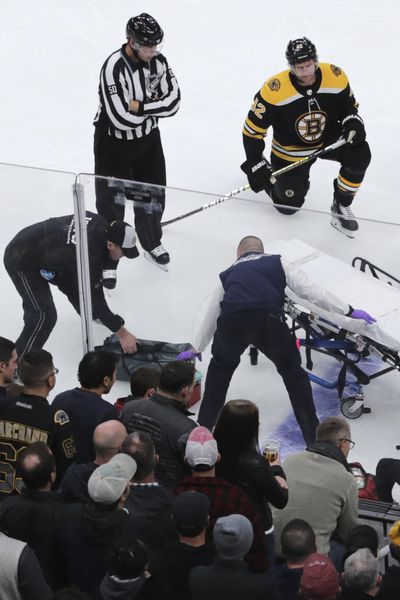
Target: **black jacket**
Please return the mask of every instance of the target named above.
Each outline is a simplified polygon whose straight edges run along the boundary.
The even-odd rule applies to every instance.
[[[206,566],[211,564],[215,557],[216,552],[213,544],[205,544],[199,547],[195,547],[176,541],[170,541],[165,544],[163,548],[152,553],[149,563],[149,571],[165,584],[172,594],[175,600],[190,600],[189,583],[189,575],[192,569],[201,565]]]
[[[157,453],[160,459],[155,471],[157,480],[168,489],[176,486],[184,476],[190,472],[184,462],[184,451],[188,435],[196,426],[196,422],[189,418],[190,413],[184,406],[174,399],[156,393],[149,400],[136,400],[127,404],[121,412],[121,420],[129,433],[136,431],[144,431],[151,435],[154,441]]]
[[[284,563],[274,567],[267,572],[268,590],[268,597],[272,600],[301,600],[299,593],[300,585],[300,580],[303,573],[303,567],[297,568],[288,568],[286,563]]]
[[[9,243],[5,251],[4,259],[8,269],[16,270],[33,269],[37,271],[44,269],[55,274],[51,283],[57,286],[68,298],[78,313],[79,311],[79,297],[76,252],[76,237],[74,215],[69,215],[49,219],[29,226],[21,230]],[[116,331],[124,324],[124,320],[119,316],[112,313],[106,302],[101,281],[103,268],[109,258],[107,247],[107,221],[101,216],[87,211],[86,215],[90,274],[92,298],[93,319],[98,319],[112,331]]]
[[[67,471],[58,489],[59,495],[67,502],[77,502],[84,503],[89,502],[88,485],[88,481],[94,470],[99,466],[94,461],[86,464],[72,464]]]
[[[66,563],[70,585],[74,585],[87,594],[92,594],[100,584],[107,571],[107,558],[114,542],[119,540],[136,539],[142,540],[148,549],[160,547],[161,541],[157,527],[148,521],[131,517],[125,510],[117,510],[114,505],[106,506],[91,502],[87,504],[74,504],[65,508],[58,518],[58,541],[63,552]]]
[[[153,484],[145,484],[131,483],[130,492],[125,505],[131,515],[138,518],[149,519],[159,527],[160,533],[164,540],[165,539],[177,536],[172,520],[171,515],[172,495],[161,485],[156,482]]]
[[[388,568],[385,573],[382,577],[382,581],[376,598],[378,600],[398,600],[400,596],[400,566],[394,565]]]
[[[141,576],[135,579],[121,580],[107,574],[102,581],[98,589],[92,597],[95,600],[175,600],[175,598],[169,594],[167,589],[153,576],[148,578]]]
[[[285,475],[282,468],[278,466],[271,467],[267,460],[254,449],[253,451],[243,454],[238,458],[233,458],[221,456],[221,460],[216,466],[216,470],[218,475],[239,486],[246,492],[253,502],[261,517],[265,531],[269,530],[272,525],[272,516],[269,504],[270,503],[277,508],[284,508],[288,501],[288,490],[283,489],[275,479],[275,475],[279,475],[285,479]]]
[[[56,492],[35,491],[23,488],[20,496],[12,496],[4,499],[0,506],[0,528],[9,536],[17,539],[26,542],[35,553],[39,561],[45,578],[49,586],[54,590],[64,586],[67,582],[64,564],[55,540],[56,532],[55,525],[58,513],[66,506],[64,502]]]
[[[238,560],[225,560],[217,557],[211,566],[202,566],[194,568],[191,572],[189,578],[189,583],[191,596],[191,600],[220,600],[224,598],[231,600],[264,600],[268,597],[266,593],[267,585],[266,575],[252,573],[248,571],[244,561]]]

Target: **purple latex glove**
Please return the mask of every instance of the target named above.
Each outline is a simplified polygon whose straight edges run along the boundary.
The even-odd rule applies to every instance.
[[[202,358],[202,357],[201,353],[194,350],[188,350],[180,353],[176,358],[177,361],[186,360],[190,360],[188,361],[198,358],[201,362]]]
[[[351,318],[365,320],[368,324],[372,324],[376,322],[376,319],[374,318],[365,311],[360,309],[354,309],[350,315]]]

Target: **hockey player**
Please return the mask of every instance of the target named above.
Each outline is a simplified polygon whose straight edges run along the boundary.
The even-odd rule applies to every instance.
[[[108,57],[101,69],[99,91],[100,105],[94,121],[95,129],[94,151],[96,175],[107,176],[166,186],[165,162],[158,124],[159,118],[170,117],[178,111],[180,104],[180,91],[177,81],[164,56],[160,53],[164,36],[163,31],[155,19],[145,12],[130,19],[126,27],[127,43]],[[135,206],[135,226],[139,240],[148,258],[160,265],[166,265],[171,258],[161,243],[162,230],[160,225],[165,203],[165,191],[160,189],[157,199],[158,211]],[[97,211],[109,221],[124,218],[124,206],[120,203],[115,203],[116,187],[109,187],[107,179],[96,179]],[[114,287],[116,278],[109,273],[105,287]]]
[[[57,320],[57,314],[50,289],[50,284],[56,285],[68,298],[79,314],[79,295],[76,254],[75,221],[72,215],[46,219],[45,221],[23,228],[11,241],[5,249],[4,262],[7,271],[23,301],[24,327],[15,345],[20,359],[28,351],[42,348],[49,336]],[[93,315],[118,336],[122,349],[127,352],[136,352],[136,338],[124,326],[124,320],[118,315],[113,314],[107,304],[101,282],[103,267],[109,257],[116,260],[122,257],[135,258],[138,254],[134,228],[122,221],[115,221],[108,225],[104,218],[96,214],[88,212],[86,214]]]
[[[339,176],[334,180],[334,191],[331,209],[331,225],[352,239],[359,227],[351,209],[353,199],[362,182],[371,157],[363,122],[358,112],[358,106],[346,75],[341,68],[329,63],[319,63],[315,45],[305,37],[289,42],[286,53],[289,68],[267,80],[255,97],[243,127],[243,141],[247,160],[241,166],[253,191],[258,192],[264,190],[269,194],[277,210],[285,214],[292,214],[303,205],[309,186],[309,173],[312,161],[279,177],[274,185],[270,182],[271,170],[277,170],[305,157],[320,149],[329,145],[342,136],[348,143],[327,154],[324,158],[340,162]],[[273,130],[271,164],[262,156],[265,146],[264,139],[270,126]]]

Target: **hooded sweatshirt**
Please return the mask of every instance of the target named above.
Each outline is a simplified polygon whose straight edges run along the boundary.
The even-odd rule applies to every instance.
[[[106,574],[106,559],[111,545],[118,540],[122,540],[130,538],[141,539],[149,549],[161,546],[161,541],[157,526],[149,521],[132,517],[124,510],[118,510],[115,505],[109,506],[91,502],[87,504],[74,504],[67,507],[60,515],[58,526],[58,542],[63,552],[67,566],[70,583],[88,594],[93,592]]]
[[[100,585],[98,598],[102,600],[136,600],[141,592],[146,580],[143,575],[133,579],[120,579],[115,576],[107,574],[104,578]]]

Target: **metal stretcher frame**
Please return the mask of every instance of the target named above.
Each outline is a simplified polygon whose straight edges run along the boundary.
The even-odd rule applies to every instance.
[[[306,349],[306,366],[310,380],[327,389],[337,389],[342,414],[348,418],[354,419],[359,417],[364,413],[370,412],[370,409],[364,406],[364,397],[363,386],[368,384],[373,380],[393,370],[400,370],[400,359],[396,351],[392,351],[379,343],[364,336],[341,329],[334,324],[309,312],[305,312],[303,308],[288,299],[285,305],[285,313],[292,321],[292,329],[294,333],[304,331],[305,337],[300,339],[300,345]],[[342,364],[338,377],[334,381],[329,381],[318,376],[311,372],[313,366],[311,355],[313,351],[330,356]],[[370,374],[366,373],[359,364],[360,360],[369,356],[376,356],[389,366]],[[354,376],[356,381],[347,380],[348,371]]]
[[[400,359],[399,354],[376,341],[357,333],[353,333],[340,328],[335,324],[308,311],[288,298],[286,298],[285,307],[285,318],[290,318],[292,322],[292,330],[294,335],[302,330],[306,337],[298,339],[299,344],[305,348],[307,373],[311,381],[327,389],[337,389],[341,412],[346,418],[355,419],[366,413],[370,413],[371,409],[364,406],[364,395],[363,386],[368,384],[373,380],[395,370],[400,370]],[[313,363],[311,357],[313,351],[332,357],[342,364],[338,377],[332,381],[320,377],[311,372],[313,368]],[[355,257],[352,262],[353,267],[368,273],[374,278],[383,280],[389,285],[400,287],[400,280],[375,265],[366,259],[359,257]],[[389,366],[376,371],[371,374],[366,373],[358,363],[369,356],[377,357]],[[254,347],[250,347],[250,364],[257,365],[258,350]],[[346,378],[348,372],[355,376],[355,382]]]

